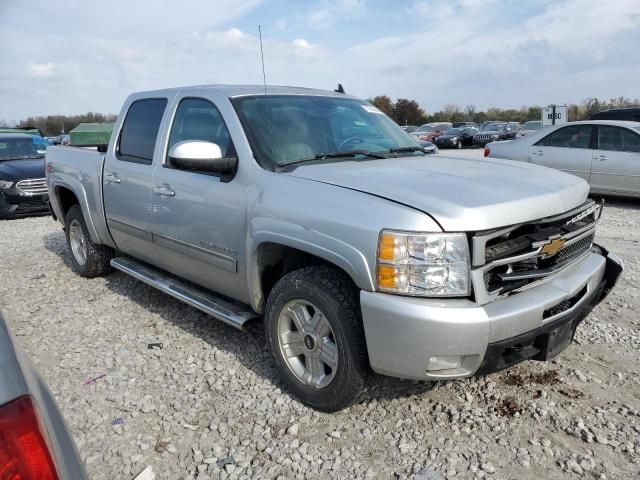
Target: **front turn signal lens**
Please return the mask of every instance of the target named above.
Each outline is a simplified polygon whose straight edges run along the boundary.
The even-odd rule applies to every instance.
[[[385,289],[395,289],[398,283],[396,267],[389,265],[378,265],[378,285]]]
[[[380,260],[392,262],[401,260],[406,257],[407,251],[407,245],[406,238],[382,231],[379,241],[378,260]]]

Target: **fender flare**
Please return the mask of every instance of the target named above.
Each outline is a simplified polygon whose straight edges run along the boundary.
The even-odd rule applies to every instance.
[[[51,202],[51,205],[57,218],[59,218],[64,225],[64,216],[60,202],[59,195],[59,188],[65,188],[73,192],[77,199],[81,208],[87,229],[92,241],[100,244],[104,243],[100,238],[95,227],[92,216],[90,214],[89,204],[85,190],[80,182],[71,182],[54,178],[51,178],[51,194],[52,199],[55,199],[55,202]]]
[[[302,226],[293,224],[280,220],[274,226],[274,219],[269,219],[269,227],[252,229],[248,239],[247,252],[250,252],[247,267],[249,294],[252,307],[258,312],[264,304],[257,252],[262,244],[269,243],[277,244],[296,249],[322,259],[336,266],[348,274],[358,288],[365,290],[374,290],[374,277],[364,254],[353,246],[339,239]]]

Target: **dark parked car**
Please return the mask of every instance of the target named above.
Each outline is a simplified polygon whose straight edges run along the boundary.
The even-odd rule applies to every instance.
[[[636,121],[640,121],[640,108],[636,107],[629,107],[627,108],[619,108],[604,110],[590,115],[588,119],[591,120],[617,120]]]
[[[466,128],[452,128],[447,130],[440,136],[435,139],[435,144],[440,148],[457,148],[459,149],[473,145],[473,136],[479,132],[477,128],[468,127]]]
[[[486,123],[477,134],[474,135],[473,140],[473,145],[476,146],[482,147],[491,142],[503,140],[514,139],[520,129],[519,123],[515,122],[499,122],[495,123]]]
[[[477,124],[474,122],[453,122],[452,126],[454,127],[452,128],[461,128],[472,127],[477,128]]]
[[[403,125],[405,126],[401,126],[401,127],[405,132],[410,133],[411,133],[418,129],[418,126],[412,125]]]
[[[32,213],[42,213],[48,211],[48,195],[45,176],[44,151],[41,147],[35,144],[31,135],[23,134],[0,134],[0,218]]]
[[[87,479],[84,467],[73,440],[50,392],[24,352],[16,345],[0,311],[0,479],[23,480],[40,480]]]

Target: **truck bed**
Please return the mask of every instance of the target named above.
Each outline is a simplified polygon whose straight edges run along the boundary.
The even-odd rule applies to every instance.
[[[102,191],[102,176],[105,154],[92,147],[52,146],[47,149],[46,158],[47,183],[51,200],[52,209],[58,220],[64,223],[64,207],[53,193],[52,188],[58,189],[63,188],[69,189],[77,198],[81,205],[90,235],[95,242],[113,246],[113,242],[107,228],[104,210]]]

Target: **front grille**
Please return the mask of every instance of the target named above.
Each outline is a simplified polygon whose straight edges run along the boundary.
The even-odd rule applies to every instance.
[[[594,239],[594,235],[592,234],[566,247],[561,250],[553,257],[550,258],[554,260],[554,264],[559,264],[564,262],[574,257],[579,256],[587,251],[591,248]]]
[[[479,267],[475,276],[476,296],[481,303],[488,301],[496,295],[508,294],[545,278],[572,263],[592,248],[595,234],[595,226],[602,209],[591,201],[581,207],[566,214],[529,223],[506,228],[500,231],[482,232],[473,237],[473,263]],[[555,245],[559,246],[559,251],[552,251]]]
[[[38,179],[33,179],[21,180],[16,184],[17,188],[23,192],[28,195],[39,195],[47,193],[47,187],[45,178],[40,178]]]

